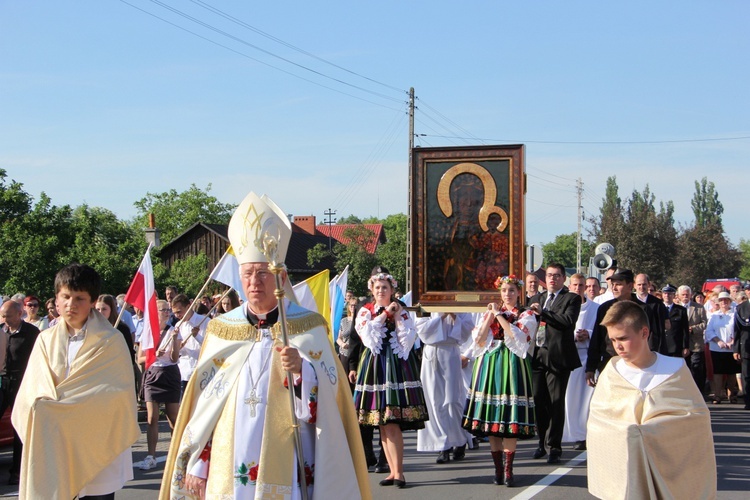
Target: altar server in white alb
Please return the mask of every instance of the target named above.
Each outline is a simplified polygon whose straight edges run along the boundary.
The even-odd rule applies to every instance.
[[[346,377],[329,340],[327,323],[323,317],[285,300],[290,347],[282,346],[279,304],[275,294],[275,277],[259,244],[265,233],[279,236],[277,259],[283,263],[291,235],[291,226],[284,212],[268,198],[250,193],[237,208],[228,227],[229,238],[240,265],[240,276],[247,300],[246,304],[214,319],[208,324],[200,356],[184,395],[171,444],[160,493],[160,499],[251,499],[255,498],[298,499],[302,496],[295,452],[289,391],[294,391],[295,412],[299,420],[306,485],[311,499],[350,498],[370,498],[369,484],[362,445]],[[287,371],[294,375],[294,387],[287,387]]]
[[[586,427],[589,414],[589,406],[594,389],[586,383],[585,370],[589,340],[595,324],[599,304],[588,298],[585,293],[587,279],[581,274],[575,274],[570,277],[569,291],[581,296],[582,302],[574,333],[577,350],[582,366],[571,372],[566,391],[565,404],[565,423],[563,435],[563,442],[575,442],[574,450],[586,450]]]
[[[599,376],[591,403],[587,434],[588,456],[588,486],[590,494],[605,499],[715,499],[717,494],[716,464],[709,411],[684,360],[659,354],[650,350],[648,341],[650,329],[648,317],[640,305],[632,301],[618,301],[608,310],[602,321],[617,356],[612,358]]]
[[[448,462],[452,452],[454,460],[464,459],[467,442],[467,433],[462,427],[463,408],[466,397],[463,381],[460,346],[470,338],[473,327],[472,316],[468,314],[440,313],[432,313],[430,317],[416,318],[417,334],[424,345],[422,358],[421,379],[430,418],[425,424],[425,428],[417,431],[417,450],[425,452],[438,452],[436,462],[440,464]]]

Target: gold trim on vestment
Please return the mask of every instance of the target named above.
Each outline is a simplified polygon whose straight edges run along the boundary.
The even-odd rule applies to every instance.
[[[245,322],[234,324],[221,320],[224,318],[210,321],[206,329],[206,333],[210,334],[222,339],[232,341],[247,341],[245,340],[259,341],[262,337],[262,332],[254,326]],[[328,332],[328,324],[323,316],[319,314],[308,314],[298,318],[287,318],[287,332],[291,336],[303,333],[317,327],[325,327]],[[278,322],[270,328],[273,339],[275,340],[281,337],[281,326]]]
[[[210,460],[210,466],[219,470],[234,471],[234,435],[236,415],[236,395],[239,385],[235,382],[218,421],[212,436],[212,449],[217,449],[219,453],[211,453]],[[215,474],[209,476],[206,491],[206,498],[231,498],[234,494],[234,484],[235,480],[233,474]]]

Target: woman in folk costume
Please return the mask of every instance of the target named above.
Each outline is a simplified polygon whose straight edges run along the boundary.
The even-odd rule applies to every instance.
[[[494,285],[500,289],[502,304],[491,303],[472,334],[474,341],[464,354],[476,358],[471,387],[464,412],[464,428],[479,437],[489,436],[491,451],[495,467],[495,484],[514,485],[513,464],[518,439],[530,439],[536,434],[536,425],[532,387],[531,365],[528,353],[536,334],[537,320],[532,312],[519,306],[519,297],[524,283],[513,275],[498,278]]]
[[[360,425],[379,426],[382,443],[390,469],[390,474],[380,482],[381,486],[395,485],[402,489],[406,484],[403,473],[403,441],[402,430],[422,429],[428,417],[424,396],[419,376],[419,369],[416,357],[412,349],[417,335],[413,320],[404,308],[404,304],[394,298],[397,282],[384,267],[375,267],[368,284],[373,296],[373,302],[365,304],[359,311],[355,320],[355,328],[365,349],[362,351],[354,394],[354,401],[358,414]]]

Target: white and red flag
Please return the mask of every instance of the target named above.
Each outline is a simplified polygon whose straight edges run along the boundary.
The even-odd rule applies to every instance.
[[[155,352],[160,340],[160,333],[153,270],[150,255],[151,244],[150,244],[137,271],[126,295],[125,302],[143,311],[143,329],[140,342],[141,351],[146,357],[146,369],[156,360]]]

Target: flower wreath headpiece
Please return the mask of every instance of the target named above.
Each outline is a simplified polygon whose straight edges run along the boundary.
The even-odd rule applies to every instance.
[[[498,277],[494,284],[497,289],[501,289],[500,288],[502,284],[515,284],[520,290],[524,284],[522,280],[517,278],[514,274],[505,276]]]
[[[371,276],[368,282],[368,288],[372,288],[375,281],[380,280],[388,280],[391,285],[395,290],[398,286],[396,279],[392,275],[384,273],[379,273]]]

